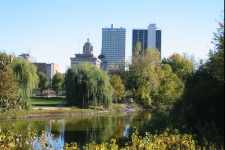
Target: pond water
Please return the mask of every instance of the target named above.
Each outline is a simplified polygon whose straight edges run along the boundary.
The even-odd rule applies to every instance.
[[[159,111],[139,111],[141,112],[123,113],[119,114],[101,115],[78,117],[64,118],[37,120],[20,121],[2,122],[0,124],[0,128],[4,131],[15,123],[15,130],[20,133],[24,131],[29,123],[32,130],[36,130],[39,137],[42,131],[46,131],[49,135],[54,133],[54,141],[48,136],[48,140],[52,142],[54,148],[59,149],[66,143],[76,142],[80,148],[86,144],[94,142],[99,143],[109,140],[112,138],[116,139],[118,143],[121,147],[124,146],[125,142],[127,141],[134,130],[136,128],[142,132],[148,131],[152,132],[162,127],[160,126],[165,126],[166,121],[158,121],[158,118],[164,118],[159,116]],[[34,145],[35,149],[40,149],[37,143]],[[35,141],[37,142],[38,137]]]

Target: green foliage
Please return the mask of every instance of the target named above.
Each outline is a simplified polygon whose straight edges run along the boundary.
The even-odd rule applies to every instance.
[[[219,28],[218,28],[216,33],[214,33],[213,43],[215,44],[215,50],[210,50],[209,55],[209,60],[206,64],[206,68],[207,67],[209,72],[213,75],[214,78],[216,78],[222,82],[224,81],[224,22],[220,22],[222,23],[219,23]]]
[[[187,54],[183,54],[183,56],[179,56],[181,55],[174,53],[176,54],[172,54],[169,58],[166,59],[165,57],[162,61],[162,64],[169,64],[171,67],[173,72],[179,77],[182,82],[185,82],[189,76],[190,77],[193,73],[194,69],[194,59],[193,57],[189,57]]]
[[[11,64],[11,67],[14,73],[19,79],[19,83],[18,81],[19,87],[19,89],[17,95],[22,98],[21,102],[21,104],[22,102],[24,107],[28,107],[29,100],[31,95],[32,91],[37,88],[39,80],[39,78],[37,74],[37,69],[35,65],[22,58],[14,58]]]
[[[116,75],[120,77],[122,81],[122,83],[125,84],[123,85],[127,87],[128,86],[127,81],[128,71],[124,70],[127,68],[128,68],[129,64],[127,61],[126,63],[124,59],[119,61],[119,65],[118,66],[114,65],[112,65],[108,71],[108,75],[111,76]]]
[[[25,128],[25,133],[19,132],[21,133],[16,133],[15,131],[15,127],[13,124],[11,128],[10,126],[6,133],[2,131],[1,132],[1,127],[0,130],[0,149],[4,150],[8,150],[8,149],[12,150],[23,149],[30,149],[32,147],[32,143],[33,143],[36,137],[36,133],[30,130],[29,124],[26,130]]]
[[[16,75],[14,74],[13,73],[10,67],[11,60],[11,56],[10,56],[5,53],[1,53],[0,51],[0,102],[3,107],[3,102],[8,103],[8,100],[11,100],[17,98],[18,83],[18,79]],[[5,105],[4,107],[6,107]]]
[[[129,77],[129,82],[133,96],[137,103],[138,103],[144,106],[147,106],[152,103],[152,97],[151,93],[155,92],[158,88],[160,84],[160,81],[158,77],[158,72],[160,69],[160,55],[159,51],[151,49],[150,47],[147,48],[145,52],[141,52],[141,42],[137,43],[136,48],[135,54],[132,58],[132,62],[130,66],[129,67],[129,72],[128,79]]]
[[[210,52],[208,61],[200,66],[196,72],[191,76],[187,80],[185,87],[185,93],[183,99],[177,103],[174,107],[173,114],[179,114],[178,117],[183,119],[182,120],[189,126],[187,127],[192,128],[193,133],[196,133],[201,141],[205,144],[204,141],[208,141],[216,143],[224,143],[224,82],[224,73],[223,75],[224,69],[224,45],[223,41],[224,35],[219,33],[220,37],[215,39],[222,41],[217,41],[219,45],[215,45],[215,50],[212,54],[212,51]],[[222,33],[224,30],[223,26],[220,26]]]
[[[125,93],[125,89],[121,79],[120,76],[116,75],[113,75],[111,78],[110,82],[115,91],[117,98],[117,99],[120,103],[123,97],[124,99]]]
[[[162,64],[161,67],[161,69],[159,73],[160,83],[160,87],[159,87],[157,92],[154,93],[153,98],[153,102],[158,105],[167,105],[171,104],[181,97],[183,93],[184,88],[184,84],[181,81],[177,76],[177,75],[173,73],[171,68],[170,65],[166,64]]]
[[[39,90],[41,91],[41,96],[42,98],[43,89],[44,91],[47,87],[48,86],[47,79],[46,75],[42,72],[39,72],[38,75],[39,78],[38,89]]]
[[[84,108],[89,106],[90,102],[91,103],[95,106],[99,105],[104,104],[104,107],[110,107],[112,103],[114,95],[114,91],[111,85],[110,86],[109,78],[106,73],[106,72],[101,71],[100,69],[93,65],[88,63],[83,63],[79,65],[71,68],[67,70],[65,78],[65,82],[66,96],[70,104],[80,107]]]
[[[150,150],[157,149],[161,150],[180,149],[197,149],[195,150],[208,149],[213,150],[220,149],[224,149],[222,145],[218,147],[212,144],[211,145],[199,146],[191,135],[183,134],[185,135],[177,134],[170,134],[167,129],[164,133],[160,134],[154,134],[146,133],[145,137],[140,136],[137,131],[132,134],[131,140],[127,142],[125,147],[119,147],[116,140],[112,139],[107,142],[103,142],[100,144],[93,143],[87,144],[82,148],[85,150],[120,150]],[[36,144],[33,143],[38,133],[31,131],[29,124],[26,130],[23,134],[15,132],[14,127],[10,128],[6,133],[0,130],[0,145],[1,149],[31,149],[36,146],[40,147],[42,149],[55,149],[53,144],[50,142],[55,139],[53,134],[48,134],[45,132],[41,132],[41,133]],[[65,150],[79,150],[78,145],[74,142],[68,144],[66,142],[64,146]]]
[[[58,92],[63,90],[64,88],[64,76],[59,73],[57,73],[53,76],[52,81],[52,86],[51,86],[54,91],[56,91],[56,97],[58,94]]]

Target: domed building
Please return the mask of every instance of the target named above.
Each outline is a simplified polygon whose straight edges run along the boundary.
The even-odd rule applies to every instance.
[[[99,68],[100,68],[101,62],[101,60],[95,57],[93,53],[93,47],[91,43],[90,44],[89,39],[86,40],[88,41],[84,44],[83,49],[83,54],[75,54],[75,57],[70,58],[71,62],[71,66],[79,65],[80,63],[87,62],[93,64]]]
[[[107,61],[106,57],[102,52],[98,57],[98,59],[102,60],[101,61],[100,68],[105,71],[107,70]]]

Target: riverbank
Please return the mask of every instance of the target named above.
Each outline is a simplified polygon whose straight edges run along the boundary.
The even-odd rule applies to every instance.
[[[39,108],[35,108],[28,110],[21,110],[23,109],[17,110],[7,110],[3,112],[0,113],[0,119],[1,121],[20,120],[39,119],[42,118],[62,118],[69,117],[84,116],[101,115],[105,115],[115,113],[122,113],[131,111],[118,104],[116,104],[110,109],[96,109],[92,108],[86,109],[82,109],[71,107],[49,107]],[[137,108],[132,108],[132,111],[137,111],[141,110],[140,108],[136,107]]]

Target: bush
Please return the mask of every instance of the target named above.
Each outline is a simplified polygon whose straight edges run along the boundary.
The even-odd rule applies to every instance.
[[[199,150],[204,149],[210,149],[214,150],[219,149],[224,149],[223,146],[219,147],[217,147],[213,144],[202,147],[198,146],[192,135],[183,134],[185,135],[177,134],[170,134],[168,130],[167,130],[162,134],[154,134],[146,133],[145,137],[140,136],[138,132],[134,132],[132,136],[130,141],[126,143],[124,148],[120,148],[116,142],[115,138],[108,141],[109,142],[104,142],[100,144],[93,143],[87,144],[82,148],[85,150],[94,150],[98,149],[105,150],[120,150],[118,149],[125,150],[149,150],[156,149],[161,150],[182,149],[180,150],[193,149]],[[3,149],[30,149],[34,146],[34,139],[35,141],[37,135],[36,132],[31,131],[29,127],[26,129],[25,134],[15,133],[13,125],[10,129],[5,132],[1,131],[1,127],[0,130],[0,148]],[[43,149],[57,149],[52,146],[51,142],[46,139],[50,139],[46,137],[52,136],[49,138],[54,141],[54,135],[52,134],[47,134],[46,132],[42,132],[40,136],[37,144],[35,144],[37,147],[37,145]],[[67,143],[66,142],[64,146],[65,150],[72,150],[76,149],[78,150],[79,148],[75,142],[69,144]]]

